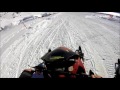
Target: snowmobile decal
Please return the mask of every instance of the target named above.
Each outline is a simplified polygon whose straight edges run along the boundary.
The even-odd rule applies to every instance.
[[[61,56],[53,56],[49,59],[52,60],[63,59],[65,58]]]

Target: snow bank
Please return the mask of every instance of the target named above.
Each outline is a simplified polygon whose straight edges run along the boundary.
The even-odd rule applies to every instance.
[[[107,14],[120,17],[120,13],[112,12],[99,12],[97,13]]]
[[[118,21],[120,24],[120,13],[112,12],[96,12],[101,15],[97,15],[100,17],[104,19],[107,19],[113,21]]]
[[[51,12],[50,13],[42,12],[18,12],[20,13],[16,12],[7,12],[9,13],[5,12],[1,12],[0,15],[0,30],[7,29],[8,27],[12,27],[13,25],[17,25],[21,23],[36,19],[37,18],[39,18],[51,15],[51,14],[55,14]]]

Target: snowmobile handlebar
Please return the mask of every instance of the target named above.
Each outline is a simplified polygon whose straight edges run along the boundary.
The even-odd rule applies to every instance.
[[[120,60],[119,58],[117,63],[115,63],[115,77],[113,78],[120,78]]]
[[[75,78],[91,78],[93,77],[84,73],[78,74],[74,74],[70,72],[64,71],[62,72],[55,72],[55,76],[59,78],[60,78],[59,75],[64,75],[66,79],[67,78],[72,78],[72,75],[74,77],[75,75]],[[53,77],[54,79],[54,74],[51,74],[51,72],[47,72],[51,75],[51,79]]]
[[[115,63],[115,71],[117,68],[118,66],[119,68],[120,64],[120,60],[119,58],[117,63]]]

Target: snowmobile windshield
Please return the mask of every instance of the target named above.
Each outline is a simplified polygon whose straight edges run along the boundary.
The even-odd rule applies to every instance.
[[[45,61],[46,62],[54,62],[56,60],[68,60],[73,58],[74,59],[79,57],[76,53],[69,49],[65,47],[60,47],[56,49],[50,52],[49,52],[42,57],[41,59]]]

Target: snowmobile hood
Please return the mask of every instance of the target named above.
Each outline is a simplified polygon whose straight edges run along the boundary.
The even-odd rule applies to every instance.
[[[41,59],[48,62],[51,61],[49,62],[56,60],[62,60],[60,59],[64,60],[62,59],[66,60],[69,60],[71,58],[78,57],[78,55],[76,53],[69,49],[65,47],[59,47],[54,50],[45,54]]]

